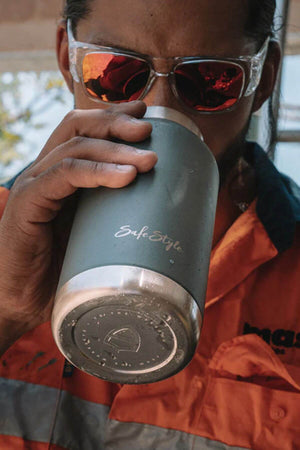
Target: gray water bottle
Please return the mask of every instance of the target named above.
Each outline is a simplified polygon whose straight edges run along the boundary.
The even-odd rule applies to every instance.
[[[214,158],[202,139],[200,131],[188,117],[174,110],[163,107],[148,107],[145,119],[153,124],[153,131],[151,137],[135,146],[145,149],[154,149],[158,154],[158,163],[149,173],[139,174],[133,183],[122,189],[99,188],[82,190],[69,241],[61,274],[52,317],[52,329],[55,340],[60,350],[73,365],[90,374],[112,382],[134,384],[155,382],[173,375],[185,367],[193,357],[198,342],[203,314],[219,180],[217,165]]]

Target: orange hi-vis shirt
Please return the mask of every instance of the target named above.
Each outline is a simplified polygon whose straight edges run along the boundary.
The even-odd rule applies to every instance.
[[[59,352],[54,342],[48,322],[23,336],[3,354],[0,367],[0,450],[20,450],[69,449],[74,450],[125,449],[215,449],[300,450],[300,223],[299,188],[279,173],[258,146],[249,144],[248,158],[255,168],[257,176],[258,194],[256,201],[239,217],[212,251],[204,319],[199,346],[191,363],[177,375],[160,382],[144,385],[120,385],[106,382],[74,368]],[[0,209],[7,199],[7,190],[3,187],[0,191]]]

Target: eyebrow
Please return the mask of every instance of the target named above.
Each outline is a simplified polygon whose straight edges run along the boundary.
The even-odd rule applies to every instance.
[[[148,55],[144,53],[122,45],[117,45],[108,40],[107,40],[100,34],[96,35],[92,38],[93,42],[89,42],[89,44],[101,47],[109,47],[118,50],[120,50],[120,52],[127,52],[146,57]],[[182,56],[183,58],[186,57],[193,57],[198,58],[196,57],[219,58],[236,58],[239,56],[234,55],[210,53],[211,54],[201,54],[199,53],[194,55]],[[251,54],[249,55],[240,55],[243,57],[252,57],[255,55]],[[152,56],[152,58],[160,58],[158,57]]]
[[[109,47],[121,50],[122,51],[128,52],[139,53],[132,49],[121,45],[118,45],[114,44],[110,41],[106,40],[102,37],[97,37],[97,35],[91,44],[93,45],[105,47]]]
[[[89,43],[89,44],[101,47],[108,47],[112,48],[121,52],[127,52],[135,54],[138,56],[140,55],[142,57],[147,57],[148,55],[146,54],[132,49],[121,45],[116,45],[111,43],[111,41],[106,40],[101,37],[96,37],[92,40],[94,41]],[[209,54],[211,55],[206,55],[194,54],[196,55],[190,55],[187,57],[193,57],[197,58],[198,56],[205,57],[205,56],[210,57],[217,56],[219,55],[215,55]],[[151,56],[151,57],[155,59],[159,59],[159,57]],[[174,58],[171,55],[170,59]],[[164,56],[163,59],[167,59]],[[218,56],[221,57],[221,55]]]

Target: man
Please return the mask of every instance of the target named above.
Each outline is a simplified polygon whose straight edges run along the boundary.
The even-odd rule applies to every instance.
[[[232,106],[219,99],[215,104],[187,98],[186,91],[177,85],[175,96],[169,83],[170,77],[158,77],[141,101],[110,105],[92,83],[85,87],[82,60],[73,61],[65,22],[58,27],[57,52],[60,69],[74,95],[76,109],[67,116],[53,133],[36,161],[20,176],[12,187],[0,224],[0,282],[2,351],[2,410],[6,410],[0,443],[5,448],[59,448],[82,449],[111,448],[249,448],[260,449],[300,447],[300,438],[297,432],[299,411],[299,348],[297,332],[299,308],[299,227],[295,233],[299,212],[299,204],[287,180],[280,177],[261,149],[245,143],[250,117],[271,94],[275,83],[280,54],[277,44],[270,41],[275,1],[258,2],[235,0],[189,0],[183,4],[179,1],[104,0],[70,1],[66,5],[66,17],[71,20],[77,41],[151,56],[156,72],[167,73],[172,71],[175,57],[216,57],[217,61],[230,60],[239,66],[244,79]],[[149,105],[168,106],[185,113],[199,126],[220,167],[222,185],[219,195],[203,328],[199,348],[191,364],[176,376],[153,385],[131,386],[110,384],[70,367],[54,345],[49,323],[57,281],[72,216],[77,188],[104,186],[115,188],[128,185],[139,172],[149,171],[158,160],[154,152],[138,152],[129,144],[145,139],[151,132],[151,125],[139,120]],[[250,61],[261,61],[260,74]],[[116,138],[126,141],[126,145],[112,142]],[[138,89],[133,97],[142,95]]]

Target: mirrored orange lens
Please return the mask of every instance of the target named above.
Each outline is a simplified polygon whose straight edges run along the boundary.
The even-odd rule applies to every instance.
[[[240,96],[244,85],[244,72],[242,68],[230,62],[206,61],[198,63],[189,63],[178,65],[174,72],[177,92],[182,101],[190,107],[198,111],[221,111],[230,108],[236,103]]]
[[[146,62],[127,56],[117,55],[106,53],[90,53],[85,56],[83,62],[83,80],[87,90],[90,95],[105,102],[125,102],[138,99],[142,94],[147,84],[150,73],[150,67]]]

